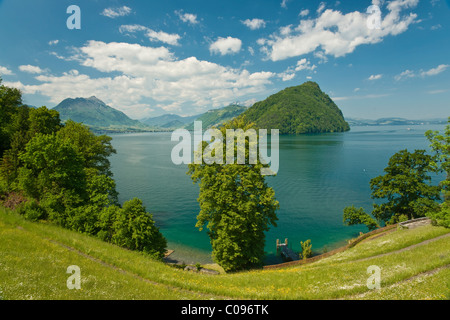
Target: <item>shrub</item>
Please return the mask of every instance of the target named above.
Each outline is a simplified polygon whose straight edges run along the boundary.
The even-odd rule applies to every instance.
[[[36,200],[32,199],[22,203],[17,209],[18,213],[24,216],[27,220],[34,221],[42,220],[47,218],[47,214],[44,208],[42,208]]]
[[[302,251],[299,255],[300,258],[302,259],[306,259],[312,256],[312,247],[311,240],[309,239],[304,242],[302,241],[300,242],[302,250]]]
[[[166,252],[167,241],[160,232],[151,215],[147,213],[145,208],[142,204],[142,200],[135,198],[125,202],[122,209],[117,211],[115,217],[113,225],[113,233],[111,241],[115,244],[128,248],[128,249],[141,251],[161,260]]]

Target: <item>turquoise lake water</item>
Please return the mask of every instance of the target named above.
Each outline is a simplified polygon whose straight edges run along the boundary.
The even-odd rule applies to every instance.
[[[281,261],[276,254],[276,239],[283,241],[287,238],[292,249],[300,251],[300,241],[311,239],[313,251],[317,253],[343,245],[349,239],[358,235],[360,231],[366,232],[367,228],[356,226],[352,227],[344,226],[342,222],[343,208],[353,204],[358,207],[364,207],[367,212],[371,211],[373,201],[370,197],[369,181],[382,173],[392,155],[400,150],[428,149],[428,141],[423,134],[428,129],[444,131],[445,125],[421,126],[386,126],[352,127],[350,132],[310,135],[280,136],[279,153],[279,169],[276,177],[267,177],[268,184],[274,188],[277,200],[281,203],[278,215],[277,227],[272,227],[266,234],[266,263],[276,263]],[[110,159],[119,194],[119,200],[123,202],[134,197],[141,198],[148,211],[152,214],[164,236],[168,239],[168,248],[175,250],[171,258],[188,263],[204,263],[211,262],[211,247],[205,230],[201,232],[195,227],[199,206],[197,201],[199,189],[186,173],[187,165],[174,165],[171,160],[171,150],[178,142],[171,142],[171,133],[139,133],[137,134],[113,134],[112,144],[118,152]],[[442,177],[436,177],[436,182]]]

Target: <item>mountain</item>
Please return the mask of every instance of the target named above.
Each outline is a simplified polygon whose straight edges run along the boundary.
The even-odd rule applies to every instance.
[[[328,95],[322,92],[318,84],[314,82],[309,81],[298,86],[290,87],[270,96],[266,99],[256,103],[242,114],[249,120],[255,123],[260,128],[269,130],[272,129],[279,129],[280,134],[293,134],[349,131],[349,124],[345,121],[341,111]]]
[[[195,121],[202,121],[202,129],[205,130],[214,126],[219,125],[236,117],[244,112],[248,108],[243,106],[233,104],[222,108],[210,110],[196,118]],[[189,130],[193,130],[194,126],[193,122],[188,125],[185,128]]]
[[[95,130],[118,131],[131,130],[129,131],[141,130],[145,130],[147,127],[139,121],[130,119],[129,117],[122,112],[106,105],[105,103],[94,96],[87,98],[77,98],[73,99],[69,98],[64,100],[53,109],[60,113],[61,120],[65,121],[70,119],[76,122],[80,122],[90,127]]]
[[[141,122],[151,127],[160,128],[179,128],[183,127],[187,124],[193,122],[199,115],[183,117],[178,115],[172,114],[166,114],[161,116],[145,118],[141,120]]]
[[[194,130],[194,121],[202,121],[202,129],[205,130],[213,126],[219,125],[239,115],[247,109],[246,107],[233,104],[231,105],[217,109],[213,109],[199,115],[189,116],[184,117],[173,114],[167,114],[156,117],[153,117],[142,119],[141,122],[155,129],[171,129],[184,128],[190,130]]]
[[[416,120],[412,120],[401,118],[391,117],[393,118],[382,118],[375,120],[356,118],[346,118],[346,121],[352,126],[372,126],[395,125],[420,125],[441,124],[446,124],[448,120],[443,118],[441,119],[436,119]]]

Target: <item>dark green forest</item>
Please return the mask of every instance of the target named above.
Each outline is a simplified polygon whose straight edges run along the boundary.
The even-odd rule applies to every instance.
[[[273,95],[262,101],[256,103],[242,114],[250,121],[255,123],[257,127],[269,130],[274,129],[279,129],[279,134],[297,134],[312,133],[335,132],[341,132],[351,130],[348,124],[344,119],[342,112],[329,96],[322,92],[317,83],[309,81],[299,86],[287,88]]]
[[[2,85],[0,80],[0,204],[17,211],[32,221],[45,220],[69,229],[99,237],[103,240],[129,249],[141,251],[161,260],[165,253],[167,242],[156,225],[151,214],[147,212],[141,200],[137,198],[127,201],[121,206],[118,201],[118,195],[108,159],[115,151],[111,144],[111,137],[104,135],[95,135],[87,126],[70,120],[63,124],[57,111],[45,107],[31,108],[22,103],[22,96],[19,90]]]

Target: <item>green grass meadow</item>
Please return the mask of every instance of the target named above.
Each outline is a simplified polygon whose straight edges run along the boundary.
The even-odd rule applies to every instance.
[[[117,247],[92,237],[71,231],[43,222],[28,222],[14,212],[0,208],[0,300],[83,300],[87,299],[102,300],[122,300],[241,299],[373,299],[381,300],[414,299],[450,299],[450,235],[450,230],[442,227],[427,226],[409,230],[398,230],[376,237],[367,239],[350,249],[310,264],[297,265],[276,269],[261,269],[230,274],[210,275],[184,271],[154,260],[144,254]],[[367,288],[368,267],[374,265],[380,268],[381,289],[371,289]],[[81,289],[68,289],[67,281],[71,274],[67,273],[67,268],[72,265],[80,266]]]

